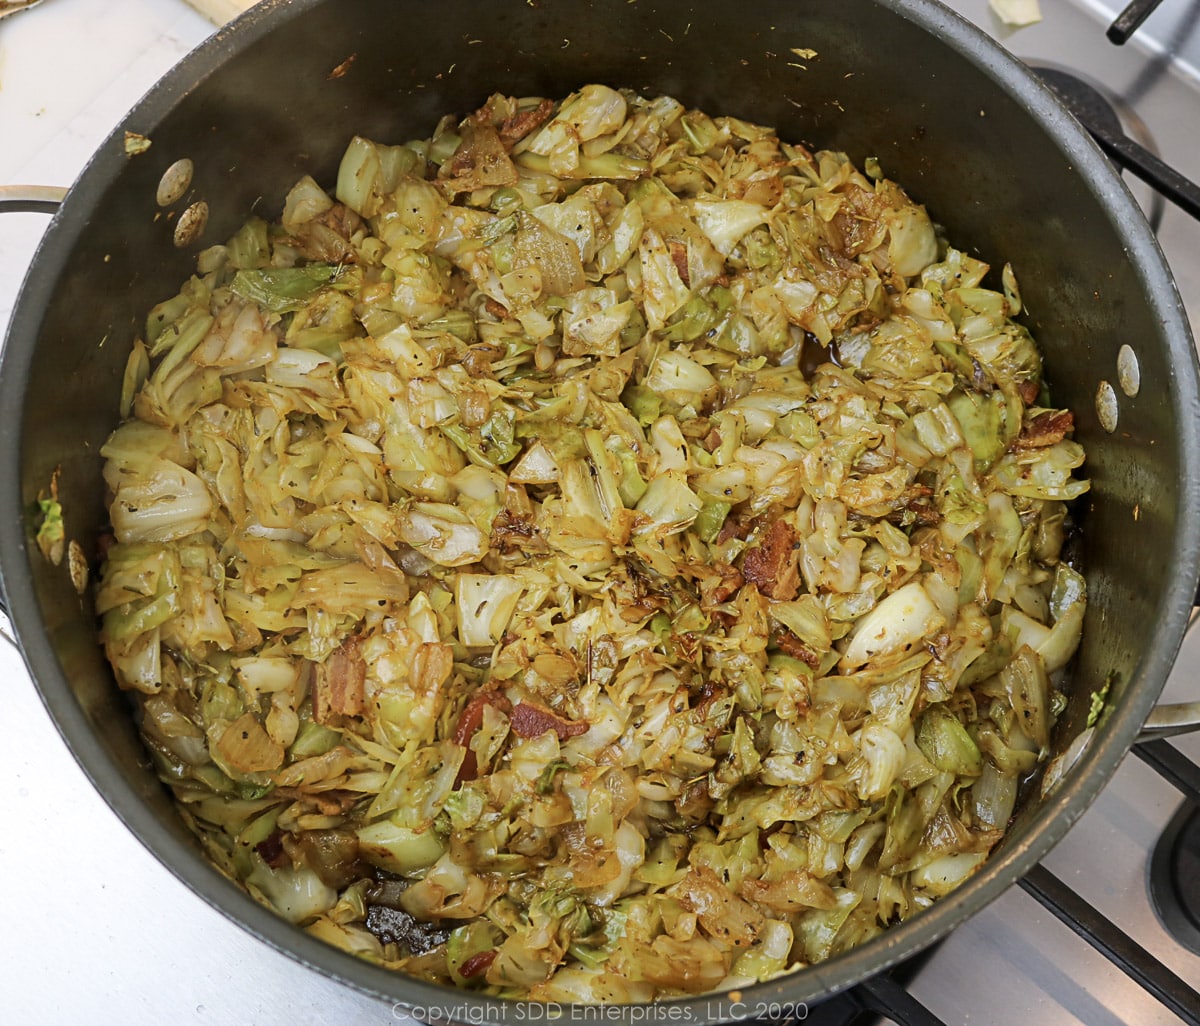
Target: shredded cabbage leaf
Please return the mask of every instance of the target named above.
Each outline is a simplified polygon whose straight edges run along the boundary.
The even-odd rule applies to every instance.
[[[1010,268],[989,288],[987,265],[950,245],[933,220],[871,161],[866,175],[841,154],[782,142],[771,129],[598,84],[559,101],[495,96],[467,118],[444,118],[430,137],[398,145],[354,138],[330,193],[308,176],[297,182],[275,224],[258,218],[199,258],[196,274],[150,313],[124,379],[121,424],[103,449],[112,531],[95,590],[103,643],[120,684],[137,696],[145,744],[212,859],[256,897],[316,936],[374,962],[436,982],[547,1001],[626,1002],[739,987],[833,957],[927,907],[975,871],[1004,834],[1021,780],[1046,756],[1087,601],[1083,578],[1063,561],[1069,502],[1087,490],[1070,412],[1051,407]],[[58,515],[48,505],[40,543],[53,546]]]

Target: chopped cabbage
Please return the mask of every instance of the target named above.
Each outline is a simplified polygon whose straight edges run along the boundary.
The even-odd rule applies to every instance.
[[[306,176],[288,194],[277,224],[257,218],[200,257],[195,275],[150,312],[122,379],[121,424],[102,449],[113,533],[94,591],[106,656],[136,700],[147,748],[212,857],[256,897],[327,942],[396,970],[493,994],[550,1001],[639,1002],[768,980],[861,943],[950,891],[979,867],[1009,825],[1021,783],[1047,751],[1086,609],[1086,582],[1062,560],[1069,502],[1087,490],[1070,412],[1046,408],[1042,368],[1010,267],[991,289],[988,266],[942,239],[934,221],[871,161],[863,174],[843,154],[788,145],[766,128],[593,84],[560,102],[495,95],[466,119],[444,118],[429,138],[395,145],[354,137],[330,192]],[[38,543],[56,560],[64,540],[60,507],[44,498]],[[385,925],[413,921],[408,941]]]

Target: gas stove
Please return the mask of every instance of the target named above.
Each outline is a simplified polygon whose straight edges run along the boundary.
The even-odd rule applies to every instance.
[[[411,1020],[399,1010],[325,979],[253,939],[194,896],[140,846],[92,789],[44,714],[17,651],[0,643],[5,715],[0,757],[0,879],[4,879],[6,929],[0,933],[0,969],[8,1020],[36,1026],[69,1022],[224,1024],[384,1023]],[[1037,870],[914,965],[866,985],[838,1005],[808,1010],[811,1022],[997,1024],[1150,1026],[1200,1021],[1193,988],[1200,986],[1200,956],[1165,929],[1149,891],[1150,865],[1165,858],[1158,839],[1171,827],[1185,786],[1196,787],[1200,737],[1159,743],[1128,758],[1099,799]],[[181,0],[48,0],[0,23],[0,181],[67,186],[110,130],[161,74],[215,28]],[[1043,22],[1013,31],[992,14],[986,0],[952,0],[951,5],[1032,65],[1074,75],[1109,98],[1124,131],[1188,179],[1200,178],[1200,0],[1164,0],[1124,46],[1113,45],[1104,31],[1121,9],[1098,0],[1042,0]],[[1126,177],[1157,231],[1194,325],[1200,325],[1200,224],[1131,175]],[[41,214],[0,216],[0,336],[47,218]],[[1200,629],[1186,641],[1163,697],[1174,702],[1200,698]],[[1081,929],[1107,939],[1118,930],[1137,946],[1116,938],[1118,960],[1135,970],[1132,978],[1077,934]],[[1182,886],[1200,890],[1200,857],[1193,852]]]

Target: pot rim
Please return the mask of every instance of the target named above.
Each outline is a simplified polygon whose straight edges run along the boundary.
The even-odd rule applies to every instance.
[[[455,990],[378,967],[312,937],[253,900],[154,817],[141,794],[106,756],[61,669],[34,594],[19,467],[20,415],[42,313],[76,239],[98,201],[121,173],[125,129],[153,137],[154,129],[198,83],[218,72],[228,57],[326,0],[266,0],[197,47],[161,79],[119,124],[84,169],[40,243],[16,303],[0,362],[0,568],[10,614],[28,668],[50,717],[87,776],[126,827],[174,875],[194,893],[262,941],[304,965],[401,1008],[423,1010],[428,1018],[466,1022],[518,1023],[530,1018],[519,1002]],[[759,1003],[793,1006],[826,998],[926,948],[995,899],[1035,865],[1061,839],[1105,785],[1129,749],[1168,676],[1184,632],[1200,572],[1200,517],[1178,524],[1178,562],[1123,703],[1057,791],[1034,814],[1020,844],[1005,844],[974,877],[928,909],[844,954],[777,979],[743,988],[738,1004],[728,992],[657,1001],[662,1016],[685,1021],[731,1021],[755,1015]],[[1128,190],[1098,147],[1034,74],[987,35],[935,0],[874,0],[881,7],[925,30],[978,67],[1001,91],[1020,104],[1074,166],[1081,183],[1098,199],[1125,245],[1147,300],[1159,323],[1173,364],[1169,388],[1184,476],[1180,483],[1181,510],[1200,508],[1200,390],[1195,349],[1183,305],[1157,241]],[[604,1019],[618,1019],[617,1007],[646,1010],[648,1005],[608,1006]]]

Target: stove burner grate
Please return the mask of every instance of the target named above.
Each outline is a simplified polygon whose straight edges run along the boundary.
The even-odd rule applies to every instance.
[[[1157,843],[1150,863],[1149,887],[1152,904],[1163,925],[1174,938],[1190,950],[1200,954],[1200,808],[1186,801],[1176,813]]]
[[[1118,45],[1122,45],[1128,41],[1150,14],[1154,12],[1161,4],[1162,0],[1132,0],[1111,24],[1107,31],[1107,39]]]
[[[1109,158],[1122,168],[1129,171],[1194,218],[1200,219],[1200,187],[1175,170],[1144,145],[1127,135],[1112,102],[1094,86],[1074,74],[1053,67],[1034,67],[1037,73],[1089,133]]]
[[[1134,752],[1181,792],[1184,801],[1158,840],[1150,862],[1148,884],[1152,906],[1168,932],[1181,944],[1196,953],[1200,953],[1200,768],[1166,741],[1156,741],[1135,747]]]

